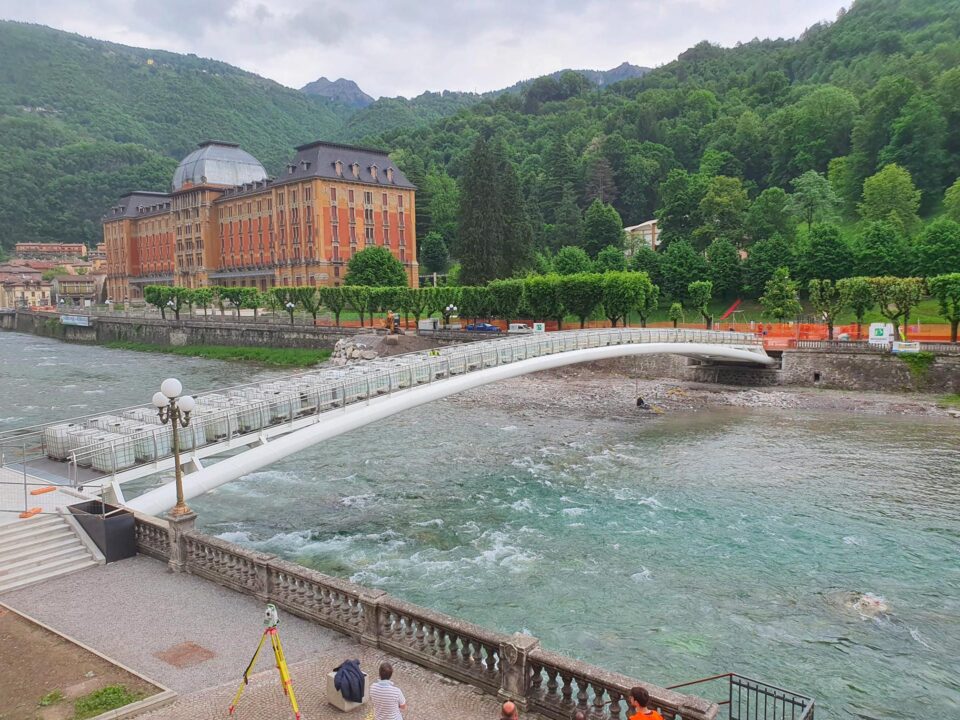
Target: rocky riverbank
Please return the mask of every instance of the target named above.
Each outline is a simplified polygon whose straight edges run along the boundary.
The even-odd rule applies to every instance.
[[[958,412],[938,406],[939,395],[845,391],[781,386],[752,388],[697,383],[668,379],[635,379],[594,366],[589,368],[572,367],[525,376],[478,388],[450,398],[449,402],[465,406],[492,407],[527,417],[544,414],[604,418],[634,418],[641,414],[651,417],[670,412],[693,412],[717,407],[769,408],[836,411],[874,415],[899,415],[947,417]],[[645,407],[637,408],[637,397],[643,397]]]

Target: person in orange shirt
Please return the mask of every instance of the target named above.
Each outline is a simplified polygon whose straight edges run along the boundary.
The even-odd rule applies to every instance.
[[[647,706],[649,702],[649,693],[644,687],[636,686],[631,689],[627,698],[630,711],[633,713],[628,716],[628,720],[663,720],[662,716],[657,710],[649,709]]]

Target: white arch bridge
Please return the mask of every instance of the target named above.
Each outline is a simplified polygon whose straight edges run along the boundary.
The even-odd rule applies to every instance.
[[[186,499],[192,498],[320,442],[416,406],[469,389],[513,377],[572,364],[627,356],[667,353],[703,360],[757,366],[774,365],[758,338],[750,334],[679,329],[622,329],[568,331],[500,338],[307,372],[272,381],[198,394],[189,427],[179,432]],[[161,425],[153,406],[141,406],[0,434],[1,473],[22,476],[26,483],[65,485],[91,493],[107,494],[123,503],[123,483],[173,469],[170,426]],[[155,514],[175,505],[175,484],[169,482],[124,503],[135,510]],[[203,460],[231,452],[230,456],[206,467]]]

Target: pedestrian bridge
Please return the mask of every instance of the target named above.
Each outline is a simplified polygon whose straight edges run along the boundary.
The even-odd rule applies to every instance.
[[[681,329],[622,329],[570,331],[505,337],[312,371],[257,384],[239,386],[198,394],[189,427],[179,433],[186,499],[192,498],[320,442],[422,404],[500,380],[577,363],[646,354],[674,354],[702,360],[768,367],[776,362],[765,353],[761,340],[750,334]],[[24,486],[43,485],[67,486],[88,493],[105,493],[124,503],[123,483],[174,469],[170,427],[160,424],[155,407],[139,406],[0,434],[0,473],[5,481],[22,476]],[[175,505],[175,489],[172,481],[125,502],[134,509],[155,515]],[[205,459],[230,454],[205,466]]]

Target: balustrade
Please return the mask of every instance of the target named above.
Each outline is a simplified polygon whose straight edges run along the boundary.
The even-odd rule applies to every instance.
[[[537,640],[528,636],[503,634],[426,609],[266,554],[192,531],[176,534],[169,522],[137,514],[135,528],[139,551],[160,559],[182,558],[183,569],[286,610],[450,677],[471,684],[490,693],[508,697],[549,718],[568,720],[577,708],[593,720],[619,720],[626,717],[625,693],[639,681],[539,649]],[[665,720],[715,720],[717,706],[701,699],[648,685],[653,704],[661,710]],[[173,552],[174,536],[180,544],[180,553]]]

